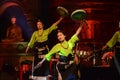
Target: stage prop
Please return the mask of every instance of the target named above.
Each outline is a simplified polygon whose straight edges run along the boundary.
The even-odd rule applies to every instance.
[[[77,9],[71,13],[71,19],[74,20],[82,20],[86,19],[87,15],[86,11],[82,9]]]
[[[67,9],[61,6],[58,6],[57,9],[58,14],[62,16],[63,17],[65,17],[69,15],[69,13]]]
[[[33,32],[33,30],[31,26],[29,25],[23,9],[22,8],[22,7],[19,3],[18,1],[14,0],[13,1],[9,0],[4,0],[1,2],[0,9],[0,25],[1,23],[0,33],[1,37],[0,35],[0,39],[4,38],[4,37],[6,33],[6,30],[9,23],[10,25],[10,18],[14,16],[14,18],[15,16],[17,20],[17,24],[21,27],[23,35],[24,40],[27,41],[29,40]]]

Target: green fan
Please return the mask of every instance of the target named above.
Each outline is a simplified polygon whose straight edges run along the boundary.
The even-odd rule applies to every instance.
[[[58,6],[57,9],[58,14],[59,14],[64,17],[67,16],[68,16],[69,13],[67,9],[61,6]]]

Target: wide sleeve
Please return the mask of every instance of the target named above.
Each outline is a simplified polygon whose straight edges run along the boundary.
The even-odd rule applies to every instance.
[[[69,43],[69,45],[72,49],[74,47],[76,42],[79,40],[78,36],[74,35],[73,35],[69,41],[68,40]]]
[[[56,45],[50,50],[48,54],[45,55],[45,59],[49,61],[50,61],[50,60],[54,53],[55,55],[59,50],[59,44]]]
[[[59,27],[53,24],[52,26],[45,30],[48,32],[49,35],[53,30],[55,30]]]
[[[118,32],[116,32],[111,39],[107,42],[107,46],[111,48],[116,44],[118,36]]]
[[[36,32],[34,32],[31,37],[29,44],[28,42],[28,47],[32,48],[35,42],[36,38]]]

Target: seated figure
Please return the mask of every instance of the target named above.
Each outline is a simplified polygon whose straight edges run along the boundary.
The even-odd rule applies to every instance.
[[[16,19],[17,18],[13,17],[11,19],[11,26],[7,28],[6,38],[1,41],[4,42],[15,42],[24,41],[24,39],[22,37],[22,31],[20,27],[16,24]]]

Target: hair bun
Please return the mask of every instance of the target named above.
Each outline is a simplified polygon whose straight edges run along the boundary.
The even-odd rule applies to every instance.
[[[59,29],[58,32],[61,32]]]

